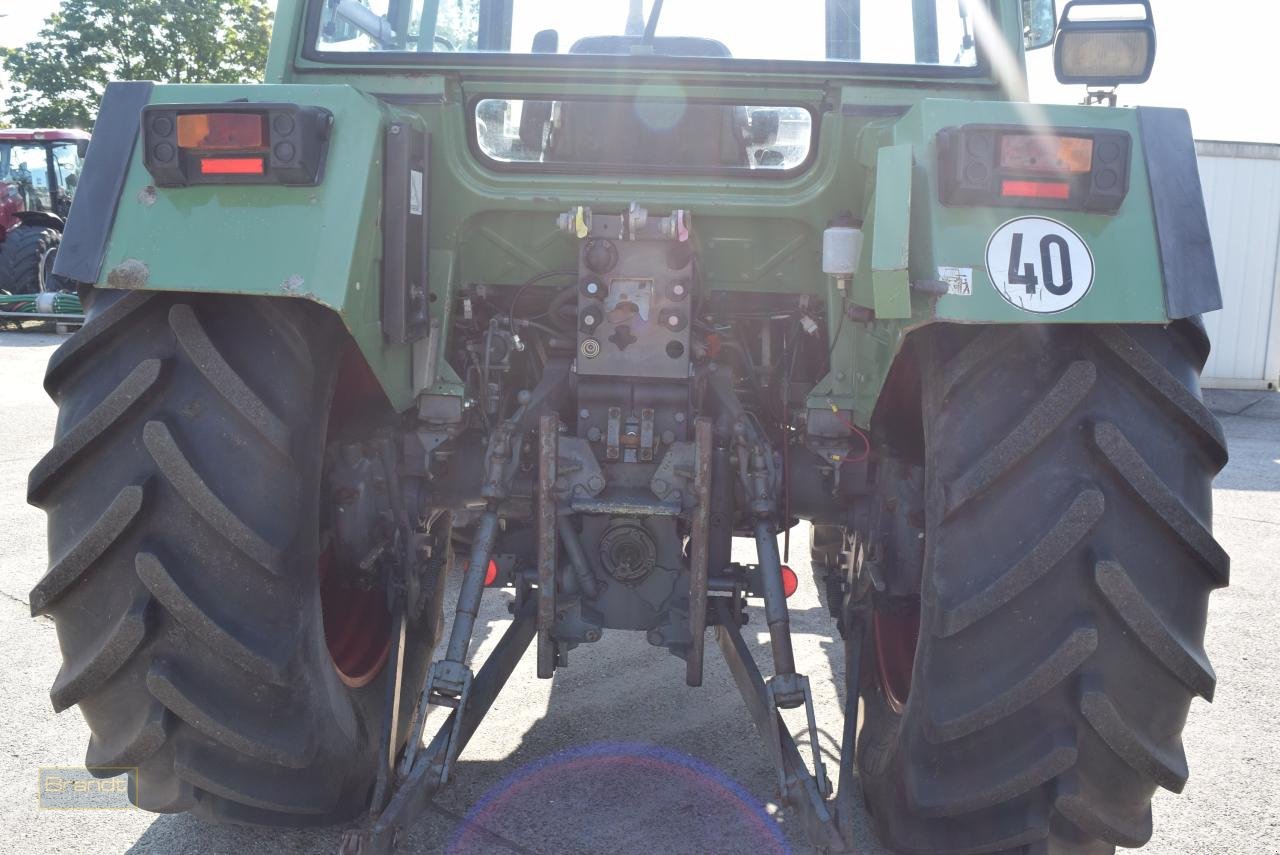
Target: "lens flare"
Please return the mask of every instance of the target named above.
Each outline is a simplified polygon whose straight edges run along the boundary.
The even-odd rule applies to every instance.
[[[558,844],[568,851],[581,849],[586,841],[574,839],[577,823],[582,823],[582,833],[597,833],[607,824],[616,851],[637,851],[648,843],[642,814],[635,809],[637,799],[681,799],[678,806],[662,814],[671,818],[662,832],[679,835],[682,850],[691,852],[734,851],[788,855],[791,850],[777,823],[767,814],[763,806],[725,773],[683,753],[644,743],[603,743],[562,751],[523,766],[487,792],[459,824],[444,850],[451,855],[464,855],[493,851],[493,834],[505,834],[505,826],[525,828],[543,826],[549,811],[554,813]],[[607,786],[632,796],[624,803],[606,804],[599,794]],[[588,802],[596,800],[575,811],[575,803]]]

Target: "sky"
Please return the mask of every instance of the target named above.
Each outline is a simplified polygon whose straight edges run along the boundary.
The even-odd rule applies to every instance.
[[[1119,88],[1121,105],[1182,106],[1189,110],[1195,135],[1202,139],[1280,143],[1280,113],[1274,88],[1280,83],[1280,3],[1268,0],[1152,0],[1158,43],[1156,62],[1151,80],[1144,85]],[[60,0],[0,0],[0,47],[16,47],[34,38],[45,18],[58,7]],[[1081,101],[1084,87],[1061,85],[1054,79],[1051,48],[1031,53],[1027,59],[1032,101],[1072,104]],[[807,4],[793,0],[788,18],[792,23],[804,17],[796,12]],[[669,0],[665,14],[675,19],[682,0]],[[718,0],[683,0],[705,6]],[[0,100],[6,96],[0,87]]]

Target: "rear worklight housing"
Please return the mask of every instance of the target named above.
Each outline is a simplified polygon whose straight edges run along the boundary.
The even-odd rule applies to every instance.
[[[1017,125],[967,125],[938,132],[939,182],[940,201],[947,206],[1005,206],[1115,213],[1120,207],[1128,192],[1131,155],[1131,137],[1124,131],[1081,128],[1034,128]]]
[[[334,116],[324,108],[285,103],[259,103],[239,101],[214,104],[150,105],[144,108],[141,121],[145,165],[158,186],[170,187],[205,184],[269,184],[313,186],[321,182]]]

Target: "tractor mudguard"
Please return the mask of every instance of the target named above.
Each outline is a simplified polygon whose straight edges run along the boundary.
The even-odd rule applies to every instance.
[[[338,313],[383,385],[392,405],[401,411],[412,404],[411,346],[384,344],[380,321],[379,278],[384,128],[397,111],[347,85],[155,85],[148,83],[117,83],[107,87],[96,136],[90,150],[68,230],[56,267],[58,274],[107,288],[275,296],[311,300]],[[159,188],[145,166],[138,130],[142,109],[149,104],[228,102],[238,99],[324,108],[334,115],[323,180],[314,186],[236,184]],[[452,375],[444,365],[439,373],[446,388]],[[433,264],[447,263],[449,253],[433,255]]]
[[[925,99],[892,124],[864,131],[863,162],[874,174],[865,213],[866,246],[850,297],[875,323],[857,323],[835,342],[831,372],[809,394],[810,409],[850,408],[859,420],[870,417],[905,334],[925,324],[940,321],[974,324],[1066,323],[1164,323],[1221,308],[1222,302],[1187,112],[1160,108],[1121,109]],[[1073,129],[1114,132],[1122,150],[1128,140],[1127,189],[1115,210],[1089,211],[983,195],[982,187],[1002,187],[985,173],[994,153],[946,157],[940,141],[964,128],[1017,129],[1030,125],[1069,135]],[[947,199],[947,169],[971,169],[973,196]],[[828,299],[840,300],[832,285]]]
[[[463,386],[443,358],[449,329],[414,346],[387,339],[381,319],[383,160],[387,122],[399,119],[432,131],[430,195],[443,200],[430,223],[429,287],[437,315],[451,305],[456,281],[517,283],[544,270],[564,268],[573,244],[556,236],[553,215],[569,200],[625,209],[627,199],[688,209],[698,221],[698,248],[707,285],[714,290],[795,291],[864,312],[848,323],[828,312],[828,334],[833,337],[831,371],[810,392],[809,408],[849,410],[866,425],[905,334],[928,323],[1163,323],[1221,306],[1189,124],[1183,110],[1111,109],[925,98],[909,108],[868,113],[854,90],[840,90],[844,107],[821,114],[815,166],[763,197],[757,187],[691,177],[678,188],[641,177],[602,185],[586,176],[497,174],[479,167],[468,147],[464,100],[442,90],[428,98],[378,100],[348,85],[110,85],[74,211],[56,272],[106,288],[253,294],[312,300],[338,312],[396,409],[408,409],[422,391],[460,402]],[[314,186],[236,184],[157,188],[144,163],[138,133],[140,111],[148,104],[205,104],[237,100],[322,107],[335,116],[323,179]],[[1115,210],[1094,212],[997,198],[944,201],[941,136],[965,127],[1025,128],[1031,126],[1112,132],[1127,141],[1127,187]],[[818,264],[823,227],[841,208],[861,212],[867,241],[847,300]],[[1047,306],[1018,292],[1020,285],[993,281],[993,264],[1015,283],[1039,279],[1045,257],[1050,265],[1046,284],[1068,295]],[[426,389],[412,366],[433,362],[433,388]],[[1030,218],[1030,232],[1017,232],[1022,219]]]
[[[928,291],[921,294],[909,314],[941,320],[989,323],[1159,323],[1222,308],[1187,112],[1159,108],[1111,109],[929,99],[920,103],[894,124],[877,159],[876,205],[870,206],[869,230],[873,230],[869,274],[856,279],[855,298],[884,318],[904,317],[909,282],[940,281],[949,285],[930,312]],[[963,127],[1018,128],[1032,124],[1056,132],[1112,130],[1131,140],[1127,190],[1117,210],[1110,212],[1010,206],[1005,199],[941,202],[944,166],[939,148],[941,135]],[[1093,260],[1092,283],[1073,283],[1084,292],[1065,306],[1017,305],[999,293],[987,264],[1005,261],[990,255],[992,237],[1003,224],[1025,216],[1057,220],[1078,234]],[[899,184],[906,179],[908,151],[913,163],[909,196]],[[961,168],[986,167],[986,160],[975,158]],[[1030,244],[1023,254],[1028,261],[1039,254]],[[876,221],[889,221],[888,229],[875,229]]]
[[[20,224],[31,226],[44,226],[61,231],[64,226],[64,220],[55,214],[43,211],[20,211],[13,215]]]

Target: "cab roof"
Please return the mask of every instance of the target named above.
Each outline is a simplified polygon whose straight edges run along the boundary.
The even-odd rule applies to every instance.
[[[0,129],[0,141],[77,141],[90,139],[90,133],[74,129],[19,129]]]

